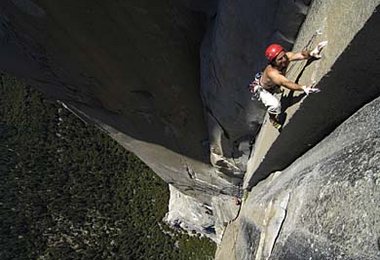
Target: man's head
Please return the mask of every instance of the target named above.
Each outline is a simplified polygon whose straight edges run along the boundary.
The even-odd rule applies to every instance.
[[[265,52],[265,55],[269,61],[271,65],[281,70],[282,69],[286,68],[289,64],[289,58],[288,58],[284,49],[281,45],[277,44],[272,44],[268,46]]]

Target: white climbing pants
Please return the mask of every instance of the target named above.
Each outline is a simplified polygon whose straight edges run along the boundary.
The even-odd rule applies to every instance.
[[[250,91],[255,94],[256,98],[258,99],[267,107],[268,113],[277,115],[281,113],[281,104],[279,100],[275,97],[275,95],[263,88],[260,84],[260,78],[262,77],[262,73],[260,72],[255,75],[255,78],[253,82],[251,82],[250,87]]]
[[[267,107],[268,113],[272,114],[276,114],[276,115],[281,113],[281,104],[279,100],[272,94],[268,91],[261,87],[257,90],[256,94],[259,100]]]

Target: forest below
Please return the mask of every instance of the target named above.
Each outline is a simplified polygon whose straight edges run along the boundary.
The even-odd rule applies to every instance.
[[[65,109],[59,104],[45,99],[42,94],[16,79],[5,74],[1,74],[0,83],[0,174],[1,178],[0,193],[0,259],[200,259],[213,259],[216,246],[211,241],[196,236],[192,237],[170,229],[163,223],[162,219],[167,211],[169,196],[168,186],[135,156],[127,151],[108,136],[93,125],[85,123]]]

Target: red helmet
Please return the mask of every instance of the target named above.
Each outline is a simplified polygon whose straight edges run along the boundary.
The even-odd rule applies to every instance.
[[[268,46],[265,52],[265,55],[270,62],[274,60],[278,54],[282,51],[284,51],[284,49],[281,45],[277,44],[272,44]]]

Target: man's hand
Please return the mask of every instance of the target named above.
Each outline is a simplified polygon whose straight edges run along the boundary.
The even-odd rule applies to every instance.
[[[328,41],[323,41],[321,42],[311,51],[309,55],[312,57],[316,58],[318,59],[322,57],[322,55],[320,54],[323,48],[327,45]]]
[[[309,95],[311,93],[319,93],[320,91],[320,89],[319,88],[315,88],[314,86],[314,82],[311,86],[302,86],[302,88],[306,95]]]

